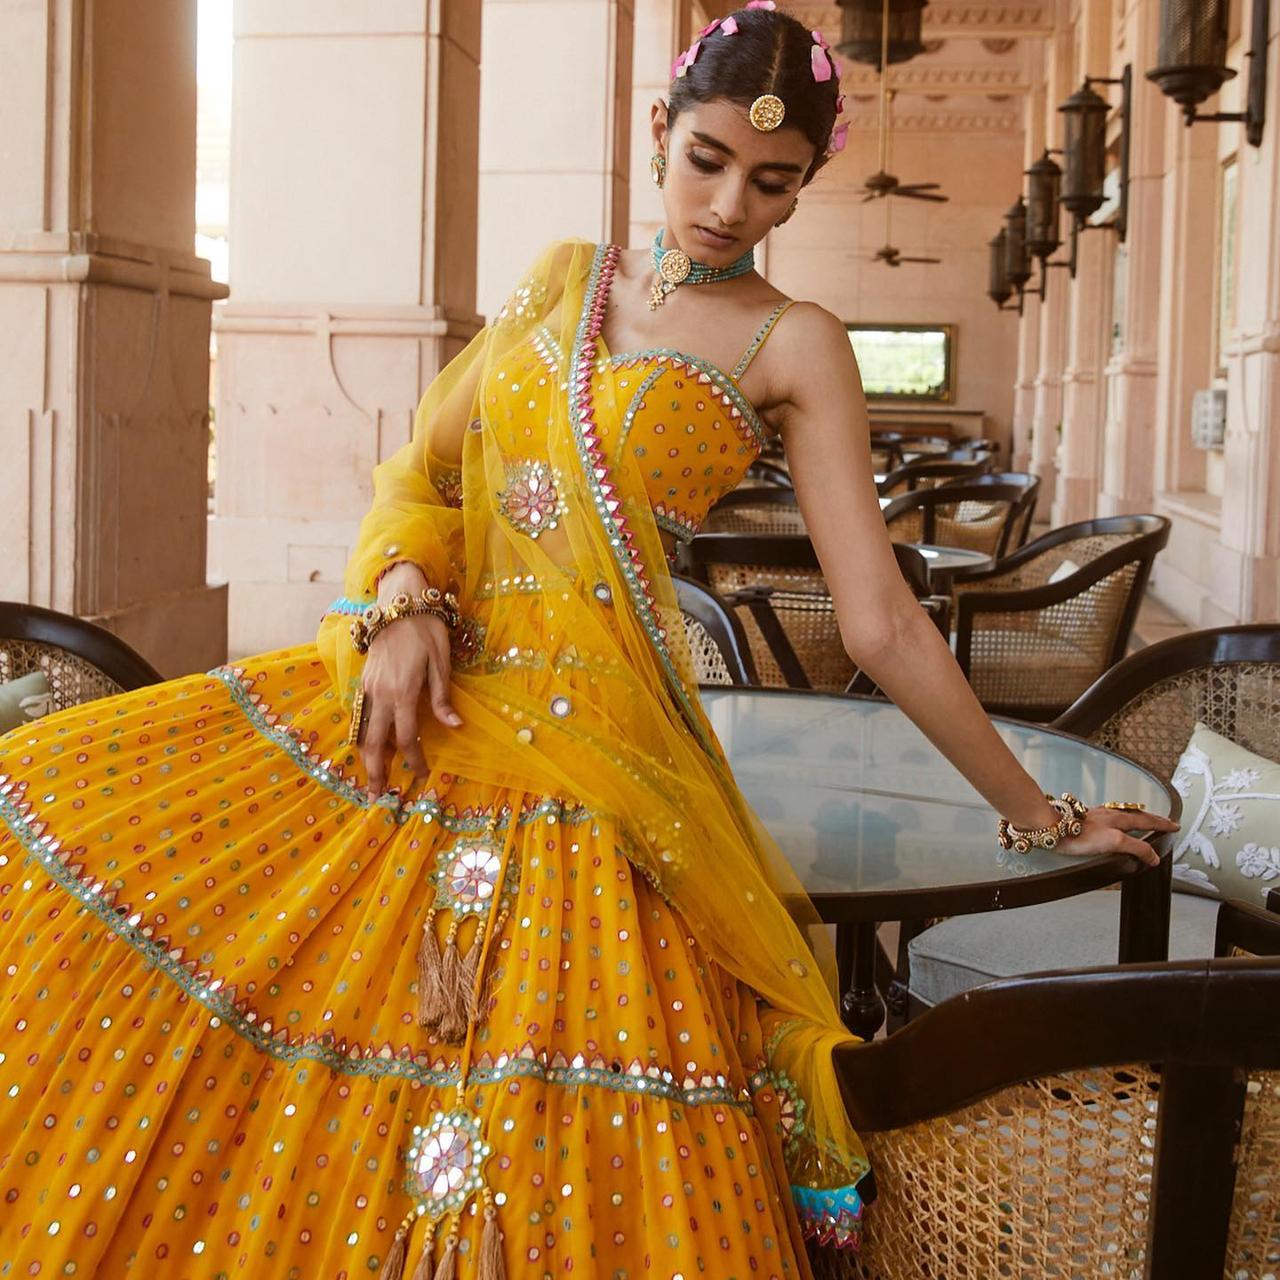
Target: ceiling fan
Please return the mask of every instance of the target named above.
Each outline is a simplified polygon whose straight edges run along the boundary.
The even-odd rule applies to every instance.
[[[892,196],[936,202],[947,202],[949,198],[939,192],[940,183],[930,182],[905,184],[889,171],[890,161],[891,111],[894,94],[888,87],[887,75],[889,24],[889,0],[884,0],[882,19],[882,35],[880,73],[881,97],[879,119],[879,169],[865,180],[863,203]]]
[[[882,262],[889,267],[897,267],[903,263],[920,264],[940,264],[942,260],[936,257],[914,256],[905,256],[900,249],[891,244],[891,205],[886,201],[885,210],[886,215],[885,244],[872,254],[863,256],[870,262]]]

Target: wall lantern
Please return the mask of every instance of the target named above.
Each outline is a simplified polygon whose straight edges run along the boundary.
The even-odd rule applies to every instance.
[[[1226,65],[1229,0],[1161,0],[1158,64],[1146,76],[1182,107],[1187,125],[1200,121],[1245,123],[1248,143],[1260,146],[1265,119],[1267,41],[1269,32],[1269,0],[1252,0],[1252,27],[1245,112],[1198,114],[1196,108],[1237,73]]]
[[[1064,174],[1060,201],[1073,217],[1073,236],[1088,228],[1086,221],[1103,203],[1106,160],[1106,119],[1110,108],[1106,100],[1094,90],[1093,85],[1121,85],[1119,150],[1120,202],[1114,223],[1121,242],[1125,239],[1127,228],[1132,88],[1132,68],[1127,63],[1120,78],[1087,77],[1079,90],[1058,107],[1064,118]]]
[[[906,61],[924,52],[922,37],[922,14],[928,0],[872,0],[836,0],[841,10],[841,37],[836,49],[854,61],[880,67],[883,52],[889,64]],[[883,46],[886,23],[888,31],[887,51]]]
[[[1003,227],[989,242],[989,271],[988,296],[997,306],[998,310],[1016,310],[1020,316],[1023,312],[1024,289],[1020,286],[1016,288],[1017,300],[1016,308],[1007,304],[1015,291],[1015,287],[1008,274],[1007,229]]]

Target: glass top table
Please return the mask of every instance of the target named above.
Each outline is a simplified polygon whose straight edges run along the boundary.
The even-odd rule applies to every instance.
[[[1151,870],[1127,856],[1073,857],[1039,849],[1025,856],[1000,850],[995,837],[997,816],[967,781],[896,706],[885,701],[788,690],[703,687],[700,697],[744,796],[791,862],[824,921],[842,926],[869,926],[872,965],[875,922],[916,920],[1044,902],[1120,881],[1123,890],[1121,951],[1125,960],[1163,958],[1167,947],[1169,858]],[[1169,816],[1179,803],[1175,793],[1149,772],[1120,756],[1048,727],[997,717],[993,722],[1015,756],[1047,792],[1071,791],[1091,806],[1107,799],[1140,801],[1151,811]]]

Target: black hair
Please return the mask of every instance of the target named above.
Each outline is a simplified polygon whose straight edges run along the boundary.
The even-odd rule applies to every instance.
[[[738,32],[727,36],[718,27],[702,39],[695,62],[670,83],[667,124],[672,127],[680,111],[721,98],[748,108],[762,94],[775,94],[786,107],[782,126],[799,128],[815,148],[816,155],[801,184],[808,184],[827,160],[827,148],[836,119],[839,79],[833,63],[829,80],[815,81],[811,61],[815,44],[812,32],[796,19],[778,10],[752,9],[734,12]]]

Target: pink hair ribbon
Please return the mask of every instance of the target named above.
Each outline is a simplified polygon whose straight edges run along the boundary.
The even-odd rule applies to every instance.
[[[744,7],[745,10],[761,9],[770,10],[776,10],[776,5],[775,0],[748,0],[748,2]]]
[[[821,45],[815,43],[811,49],[811,67],[814,80],[819,83],[828,81],[832,78],[833,70],[831,63],[825,51]]]
[[[724,35],[732,35],[737,34],[739,30],[736,18],[731,15],[723,20],[720,29]]]
[[[845,148],[850,123],[846,122],[835,127],[832,132],[828,147],[828,153],[838,153]]]

